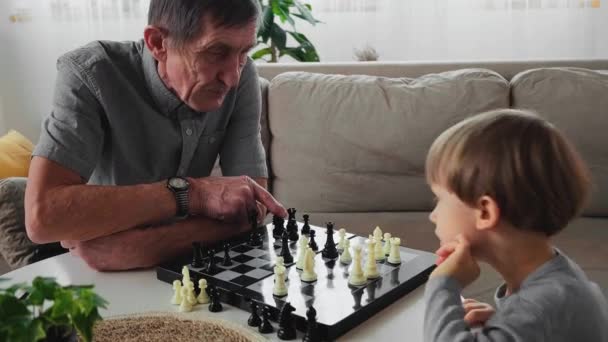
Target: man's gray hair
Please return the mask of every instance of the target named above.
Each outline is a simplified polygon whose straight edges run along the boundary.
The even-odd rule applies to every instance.
[[[196,38],[201,34],[203,19],[207,17],[211,19],[216,26],[223,27],[236,27],[248,24],[253,21],[257,23],[260,11],[260,7],[259,0],[151,0],[148,15],[148,24],[162,28],[167,31],[168,36],[173,45],[179,48]]]

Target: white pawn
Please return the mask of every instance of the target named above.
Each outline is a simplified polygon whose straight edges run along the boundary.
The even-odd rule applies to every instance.
[[[296,268],[300,270],[304,269],[303,268],[304,260],[305,260],[306,250],[308,246],[309,240],[307,236],[303,234],[301,234],[298,241],[298,246],[299,244],[298,251],[298,258],[296,264]]]
[[[286,272],[286,268],[284,266],[282,267],[275,267],[274,271],[275,277],[274,283],[273,294],[278,297],[282,297],[288,294],[288,290],[285,283]]]
[[[303,271],[300,276],[302,281],[309,282],[313,282],[317,280],[317,275],[314,269],[315,262],[314,259],[315,253],[311,247],[307,247],[306,252],[303,268]]]
[[[381,240],[383,235],[382,231],[378,225],[374,230],[373,233],[373,237],[377,240]]]
[[[350,252],[350,239],[349,241],[348,239],[344,241],[344,250],[340,256],[340,262],[344,264],[349,264],[352,260],[352,258]]]
[[[353,265],[349,277],[348,281],[350,285],[359,286],[365,284],[367,280],[363,273],[361,265],[361,246],[357,245],[353,247]]]
[[[385,233],[384,235],[384,239],[385,243],[383,249],[383,253],[386,257],[387,256],[390,254],[390,244],[391,234],[389,233]]]
[[[344,228],[342,228],[338,230],[339,240],[337,247],[338,252],[339,251],[343,251],[345,248],[345,241],[346,241],[345,237],[346,233]]]
[[[211,301],[206,291],[207,285],[207,280],[203,278],[198,281],[200,292],[197,298],[197,302],[201,304],[207,304]]]
[[[367,260],[364,273],[366,278],[370,279],[374,279],[379,277],[379,273],[377,267],[375,257],[375,248],[376,242],[372,239],[367,239]]]
[[[196,299],[192,300],[193,295],[190,294],[191,290],[190,289],[190,282],[186,285],[182,286],[181,291],[182,300],[179,309],[180,312],[188,312],[192,311],[193,306],[196,302]]]
[[[174,294],[171,300],[171,304],[178,305],[180,305],[182,300],[181,292],[182,286],[181,281],[179,280],[174,280],[173,282],[173,286]]]
[[[400,238],[391,238],[391,249],[387,261],[392,264],[400,264],[401,262],[400,254],[399,249],[401,242]]]
[[[382,239],[374,238],[375,244],[374,252],[376,261],[383,261],[386,257],[383,251]]]

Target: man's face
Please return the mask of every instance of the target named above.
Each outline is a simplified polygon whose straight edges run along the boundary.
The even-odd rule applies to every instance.
[[[203,32],[198,38],[186,43],[181,50],[172,47],[168,47],[163,73],[161,70],[161,77],[176,95],[191,108],[200,112],[212,111],[218,109],[222,104],[229,90],[238,85],[242,70],[247,60],[247,54],[255,44],[256,38],[256,29],[255,20],[241,26],[227,28],[223,27],[217,27],[208,17],[203,20]]]
[[[444,187],[439,185],[433,184],[431,188],[436,197],[436,204],[434,209],[429,216],[430,221],[435,224],[435,233],[442,244],[454,241],[457,235],[462,234],[470,242],[476,241],[475,216],[475,210],[459,199],[457,195],[449,191]]]

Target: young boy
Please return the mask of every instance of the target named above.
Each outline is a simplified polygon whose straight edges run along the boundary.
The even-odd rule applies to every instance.
[[[438,201],[429,218],[436,226],[435,232],[440,241],[438,266],[432,273],[426,287],[425,341],[495,341],[556,342],[561,341],[608,342],[608,310],[606,300],[597,285],[589,281],[580,267],[552,245],[550,238],[566,226],[580,211],[588,194],[589,180],[588,172],[579,156],[559,131],[548,122],[531,113],[513,110],[499,110],[474,116],[448,129],[437,138],[430,149],[426,163],[427,179]],[[501,274],[506,282],[495,291],[496,312],[489,305],[472,301],[461,302],[460,291],[477,278],[480,271],[477,262],[486,262]],[[469,324],[475,322],[482,323],[481,329],[471,330]]]

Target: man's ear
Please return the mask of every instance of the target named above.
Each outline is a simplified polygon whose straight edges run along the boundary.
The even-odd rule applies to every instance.
[[[500,209],[496,201],[490,196],[484,195],[478,199],[476,207],[476,229],[481,230],[491,229],[497,226],[500,220]]]
[[[148,25],[144,30],[144,41],[148,49],[152,55],[158,62],[162,62],[166,61],[168,40],[165,30],[156,26]]]

